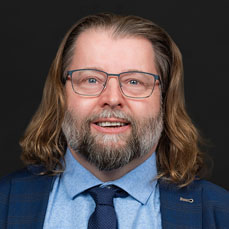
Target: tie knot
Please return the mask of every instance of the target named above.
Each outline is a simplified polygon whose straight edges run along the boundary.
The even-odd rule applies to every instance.
[[[118,197],[126,197],[127,195],[127,193],[123,190],[118,187],[114,186],[107,186],[101,187],[97,186],[88,190],[89,194],[91,195],[94,200],[97,206],[98,205],[109,205],[113,207],[113,198]]]

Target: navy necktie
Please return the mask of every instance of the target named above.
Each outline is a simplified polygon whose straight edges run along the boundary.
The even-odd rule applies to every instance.
[[[96,204],[95,210],[90,217],[88,223],[88,229],[117,229],[118,227],[117,219],[113,203],[113,198],[118,197],[125,197],[128,195],[126,192],[119,188],[115,186],[109,186],[101,187],[97,186],[88,190],[88,192],[92,197],[94,200]]]

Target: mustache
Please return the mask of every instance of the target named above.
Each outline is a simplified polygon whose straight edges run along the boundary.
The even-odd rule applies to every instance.
[[[131,124],[132,123],[134,122],[134,118],[132,116],[128,115],[124,112],[120,110],[113,110],[109,109],[105,109],[103,110],[99,113],[95,113],[86,118],[85,122],[90,123],[98,119],[105,118],[116,118],[121,119]]]

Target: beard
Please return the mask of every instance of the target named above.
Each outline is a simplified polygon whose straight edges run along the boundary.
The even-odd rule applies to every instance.
[[[66,138],[68,146],[76,153],[78,153],[84,157],[88,162],[96,166],[100,171],[109,171],[123,167],[135,159],[141,158],[147,154],[155,147],[159,140],[163,129],[163,115],[161,110],[157,117],[152,117],[139,120],[134,119],[131,115],[126,115],[123,111],[107,109],[98,114],[93,114],[86,118],[80,121],[79,117],[72,111],[66,111],[65,114],[62,126],[62,130]],[[101,118],[118,118],[127,121],[131,126],[131,132],[128,136],[126,133],[115,134],[95,133],[91,133],[91,123],[95,120]]]

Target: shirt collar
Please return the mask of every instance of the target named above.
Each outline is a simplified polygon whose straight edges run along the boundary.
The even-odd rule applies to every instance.
[[[73,156],[68,148],[65,156],[66,168],[63,174],[62,174],[60,182],[63,184],[66,191],[70,198],[74,199],[77,195],[94,186],[99,185],[115,185],[121,188],[138,201],[142,203],[142,204],[146,204],[151,194],[155,189],[156,183],[157,185],[157,180],[154,180],[157,174],[156,161],[156,153],[154,153],[145,161],[137,167],[122,177],[116,180],[107,182],[102,182],[91,173],[78,162]]]

